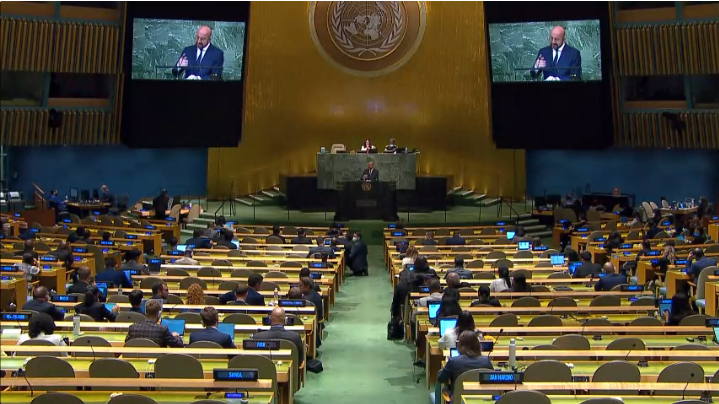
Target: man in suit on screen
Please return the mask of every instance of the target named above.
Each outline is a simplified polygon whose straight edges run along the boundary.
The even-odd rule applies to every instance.
[[[363,171],[362,175],[361,180],[365,182],[375,182],[379,181],[379,172],[378,170],[374,168],[374,163],[373,161],[369,161],[368,166],[368,168]]]
[[[199,80],[208,80],[211,78],[221,78],[224,61],[224,55],[223,51],[211,44],[212,29],[207,26],[203,26],[198,29],[196,36],[196,43],[183,49],[181,55],[172,72],[175,77],[181,74],[184,79]]]
[[[529,71],[532,78],[536,78],[540,74],[542,74],[544,81],[551,81],[581,80],[581,53],[576,49],[566,44],[565,39],[565,31],[563,27],[555,26],[550,33],[550,45],[539,50],[533,69]]]

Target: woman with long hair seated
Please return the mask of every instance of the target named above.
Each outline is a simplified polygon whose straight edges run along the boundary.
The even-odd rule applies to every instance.
[[[54,334],[55,324],[52,318],[48,314],[38,312],[31,315],[28,325],[28,333],[20,335],[17,345],[22,345],[25,341],[32,340],[43,340],[48,341],[54,345],[59,346],[67,346],[61,336],[62,335]],[[68,356],[67,352],[62,352],[59,356]]]
[[[197,283],[193,283],[188,287],[187,292],[187,305],[205,305],[205,296],[201,286]]]
[[[100,291],[98,287],[94,285],[89,285],[86,290],[84,302],[75,306],[76,313],[88,315],[98,322],[102,322],[106,320],[112,322],[114,322],[120,307],[116,305],[112,307],[112,310],[108,310],[104,303],[100,302]]]
[[[684,318],[695,314],[690,304],[689,297],[683,293],[677,293],[672,298],[671,309],[671,313],[666,311],[662,313],[662,317],[663,317],[667,326],[678,326],[679,324]]]
[[[477,335],[478,340],[482,339],[481,335],[475,332],[475,323],[471,314],[467,311],[462,311],[457,318],[457,322],[455,327],[447,329],[440,339],[439,344],[440,349],[448,349],[457,347],[458,336],[462,334],[465,331],[471,331]]]
[[[446,383],[452,403],[452,392],[456,379],[462,374],[467,371],[475,369],[488,369],[492,371],[493,367],[489,358],[482,356],[481,347],[476,334],[472,331],[463,331],[459,336],[457,346],[460,355],[457,357],[449,358],[445,365],[438,374],[437,379],[438,383]],[[436,400],[434,402],[442,402]]]

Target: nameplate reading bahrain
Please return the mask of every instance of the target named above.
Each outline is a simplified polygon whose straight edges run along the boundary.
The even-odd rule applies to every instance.
[[[215,368],[217,369],[213,369],[213,379],[216,381],[257,381],[259,377],[258,370],[256,369],[219,369]]]
[[[480,384],[519,384],[523,383],[523,372],[483,372],[479,374],[479,380]]]

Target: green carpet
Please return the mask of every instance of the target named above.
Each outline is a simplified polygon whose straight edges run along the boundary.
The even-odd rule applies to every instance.
[[[385,336],[392,296],[392,291],[384,265],[382,247],[374,239],[370,239],[369,253],[370,273],[368,277],[348,278],[337,297],[335,306],[330,309],[331,319],[325,330],[326,339],[320,349],[324,372],[320,374],[308,373],[308,383],[295,397],[297,404],[363,403],[426,403],[428,394],[424,386],[424,372],[412,378],[412,348],[403,342],[388,341]],[[417,377],[421,377],[420,384],[415,383]]]

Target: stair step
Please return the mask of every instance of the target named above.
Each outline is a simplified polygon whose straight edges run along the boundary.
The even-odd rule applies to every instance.
[[[487,194],[486,193],[484,194],[476,194],[469,197],[467,198],[478,202],[486,198]]]
[[[271,199],[274,199],[279,197],[280,195],[279,193],[274,191],[275,190],[264,190],[260,192],[263,193],[261,194]]]
[[[455,194],[463,197],[467,197],[473,194],[474,192],[474,190],[463,190],[458,192]]]
[[[518,220],[522,220],[531,219],[533,218],[533,215],[530,213],[523,213],[525,214],[521,214],[518,216]]]
[[[526,219],[520,220],[522,219],[518,220],[517,221],[516,225],[520,225],[524,226],[538,224],[540,220],[536,219]]]
[[[202,212],[201,214],[200,212],[199,218],[205,218],[214,220],[214,214],[212,213],[206,212]]]
[[[278,186],[274,186],[273,188],[272,186],[272,190],[273,190],[278,193],[281,194],[283,193],[281,192],[279,187]]]
[[[189,229],[182,229],[180,232],[182,237],[183,236],[187,236],[191,237],[193,234],[193,230]]]
[[[193,223],[195,222],[187,224],[186,229],[191,230],[197,230],[195,229],[203,230],[207,228],[207,224],[205,223]]]
[[[252,200],[245,198],[235,198],[235,201],[239,203],[243,204],[247,206],[253,206],[254,204]]]
[[[265,196],[250,194],[252,195],[248,195],[248,199],[249,198],[253,199],[259,202],[264,202],[269,200],[268,198],[264,197]]]
[[[532,225],[528,226],[523,226],[525,230],[525,231],[529,232],[530,231],[538,231],[545,230],[547,229],[545,225]]]
[[[487,207],[496,205],[502,202],[500,198],[492,198],[494,199],[484,200],[479,203],[478,204],[483,207]]]
[[[459,186],[454,188],[449,192],[455,194],[456,194],[464,189],[462,188],[464,187]]]

